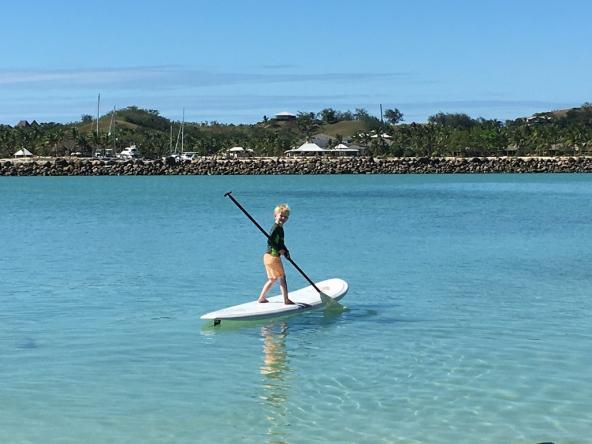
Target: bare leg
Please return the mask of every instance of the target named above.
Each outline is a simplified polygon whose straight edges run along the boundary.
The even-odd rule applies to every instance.
[[[275,282],[277,278],[269,278],[264,285],[257,301],[260,303],[264,303],[268,302],[268,301],[265,296]]]
[[[285,276],[284,276],[280,278],[280,285],[281,293],[284,299],[284,304],[294,304],[294,302],[289,299],[288,294],[287,281]]]

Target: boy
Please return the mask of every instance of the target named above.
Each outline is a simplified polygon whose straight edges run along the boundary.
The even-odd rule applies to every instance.
[[[284,233],[283,226],[287,221],[290,214],[290,210],[287,204],[280,204],[274,208],[274,218],[275,222],[271,229],[270,235],[267,245],[267,250],[263,257],[264,264],[268,278],[267,282],[263,286],[261,293],[257,301],[260,303],[267,303],[266,294],[279,278],[281,293],[284,299],[284,304],[295,304],[289,298],[285,273],[281,259],[281,254],[289,258],[289,252],[284,243]]]

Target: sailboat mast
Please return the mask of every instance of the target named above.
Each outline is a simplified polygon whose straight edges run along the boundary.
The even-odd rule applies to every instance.
[[[111,137],[113,124],[114,119],[115,105],[112,112],[108,131],[108,138],[110,138]],[[113,148],[115,147],[114,138],[112,139],[113,143]],[[106,149],[108,148],[105,148],[104,153],[105,156],[106,154]],[[108,142],[107,140],[107,145],[105,146],[108,146]]]
[[[182,122],[181,131],[181,154],[183,154],[184,150],[184,123],[185,113],[185,109],[183,108]]]
[[[113,123],[115,109],[115,105],[112,112],[108,131],[108,136],[111,136],[112,127]]]
[[[99,124],[100,106],[100,93],[98,94],[97,109],[97,116],[96,129],[97,137],[99,134]]]

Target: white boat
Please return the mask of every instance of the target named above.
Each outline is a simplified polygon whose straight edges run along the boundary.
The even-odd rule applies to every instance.
[[[98,159],[111,159],[114,157],[113,154],[113,150],[111,149],[107,149],[103,150],[97,150],[95,153],[94,157]]]
[[[185,152],[181,154],[181,160],[184,161],[192,161],[196,159],[198,155],[198,153],[196,152]]]
[[[123,159],[134,159],[139,157],[139,152],[136,146],[137,145],[131,145],[120,152],[117,156],[118,158]]]
[[[172,147],[172,141],[173,129],[171,124],[170,135],[170,153],[162,158],[164,162],[176,163],[183,162],[187,160],[192,161],[197,155],[197,153],[191,152],[184,152],[184,128],[185,110],[183,107],[183,115],[181,123],[177,137],[174,149],[174,151]],[[178,152],[179,140],[181,141],[180,152]]]

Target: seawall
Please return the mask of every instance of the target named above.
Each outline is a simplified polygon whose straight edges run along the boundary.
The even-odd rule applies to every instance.
[[[436,158],[421,157],[411,158],[388,158],[384,159],[365,157],[325,159],[315,158],[292,159],[288,158],[263,158],[241,159],[201,158],[193,162],[173,163],[160,160],[151,161],[143,160],[118,161],[112,160],[107,161],[92,159],[64,158],[37,160],[0,160],[0,176],[86,176],[117,175],[263,175],[336,174],[417,174],[488,173],[592,173],[592,156],[580,157],[538,157]]]

